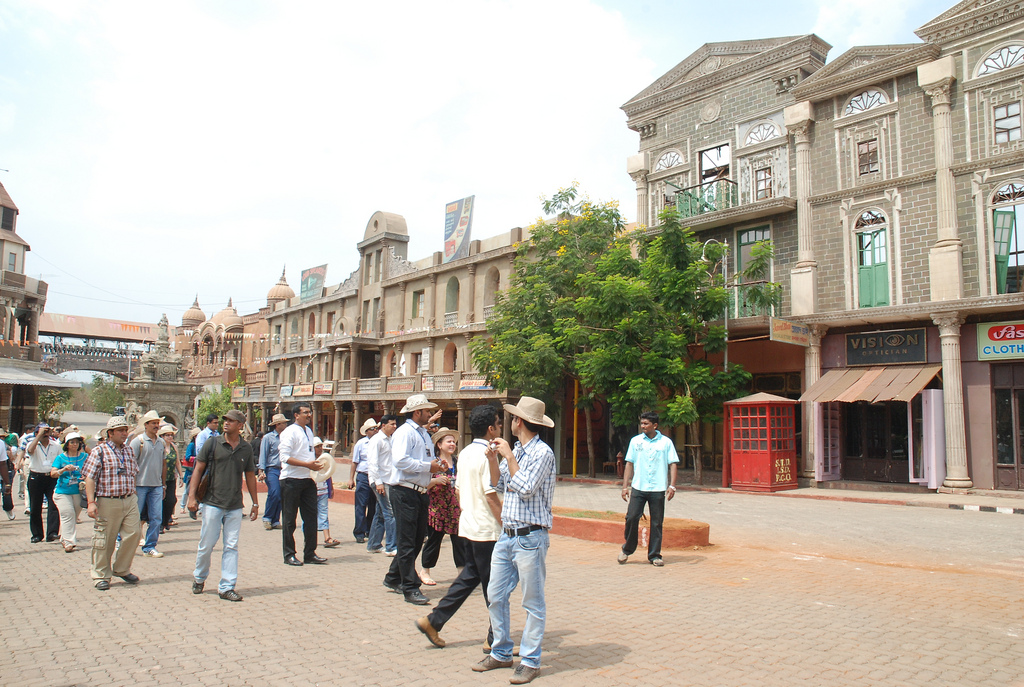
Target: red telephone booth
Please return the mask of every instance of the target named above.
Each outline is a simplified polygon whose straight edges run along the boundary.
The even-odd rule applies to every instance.
[[[795,426],[795,413],[799,405],[798,401],[764,393],[757,394],[726,402],[726,432],[732,488],[736,490],[769,492],[797,488],[797,472]]]

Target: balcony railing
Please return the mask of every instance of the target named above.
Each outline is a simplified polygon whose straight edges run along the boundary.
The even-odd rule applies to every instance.
[[[262,383],[267,380],[267,371],[246,372],[245,385],[253,385]]]
[[[352,380],[339,380],[336,384],[336,394],[351,394],[352,388]]]
[[[453,391],[455,387],[454,384],[454,374],[441,374],[439,375],[425,375],[423,378],[424,384],[429,386],[432,381],[432,390],[440,392],[449,391]]]
[[[728,209],[739,206],[739,192],[737,183],[728,179],[720,179],[679,190],[675,195],[677,209],[682,217],[692,217]]]
[[[381,378],[368,378],[366,379],[360,379],[356,380],[357,384],[357,388],[356,393],[362,394],[365,393],[380,393],[381,389]]]
[[[458,312],[449,312],[444,314],[444,327],[454,327],[458,325]]]
[[[296,352],[300,350],[301,341],[298,336],[290,337],[289,344],[288,348],[289,352]]]
[[[494,313],[495,307],[494,305],[488,305],[484,306],[483,313],[485,321],[491,319]]]

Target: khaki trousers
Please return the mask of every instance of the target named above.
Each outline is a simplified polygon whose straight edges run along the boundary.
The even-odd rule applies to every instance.
[[[62,543],[77,545],[76,529],[77,519],[81,511],[81,495],[77,492],[73,494],[54,493],[54,502],[60,515],[60,536]]]
[[[96,502],[98,514],[94,524],[91,577],[95,580],[109,580],[112,575],[121,576],[129,574],[141,534],[140,517],[137,497],[134,493],[124,498],[97,497]],[[122,539],[115,555],[115,550],[119,533]],[[113,572],[110,565],[113,556]]]

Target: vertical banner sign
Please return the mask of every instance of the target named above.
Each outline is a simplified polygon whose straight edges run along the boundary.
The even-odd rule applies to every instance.
[[[475,195],[446,204],[443,263],[447,263],[453,260],[468,257],[471,231],[473,208],[475,201]]]
[[[301,274],[301,281],[300,300],[305,301],[320,297],[326,280],[326,276],[327,264],[304,270]]]

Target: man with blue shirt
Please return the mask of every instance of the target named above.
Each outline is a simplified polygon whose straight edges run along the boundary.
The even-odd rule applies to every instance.
[[[403,593],[406,601],[418,605],[426,605],[430,602],[420,591],[421,580],[415,569],[415,563],[427,532],[428,486],[432,472],[442,472],[444,468],[432,457],[430,436],[425,427],[430,421],[432,411],[438,407],[421,393],[409,397],[400,412],[407,415],[407,421],[392,435],[392,478],[394,482],[389,491],[391,505],[396,524],[397,553],[382,584],[390,590]]]
[[[196,453],[198,454],[206,440],[214,436],[219,436],[218,428],[219,420],[218,416],[214,413],[210,413],[206,418],[206,426],[196,438]]]
[[[522,604],[526,614],[520,646],[521,660],[509,681],[513,684],[527,684],[539,675],[541,650],[546,620],[545,582],[546,578],[546,555],[549,545],[548,531],[552,525],[552,506],[556,475],[555,459],[552,450],[539,436],[542,427],[554,427],[554,421],[544,414],[546,405],[538,399],[524,396],[515,407],[506,403],[503,408],[512,416],[511,431],[518,440],[512,449],[503,439],[493,438],[485,454],[488,458],[490,478],[496,481],[496,491],[504,494],[501,512],[501,534],[493,549],[487,596],[493,639],[489,655],[471,668],[477,672],[511,667],[513,652],[509,607],[511,594],[519,584],[522,588]]]
[[[265,482],[267,486],[267,494],[263,520],[265,530],[280,529],[281,504],[280,485],[281,464],[279,453],[280,436],[288,424],[287,418],[282,414],[275,414],[272,418],[270,423],[274,430],[264,436],[261,443],[258,464],[258,479]]]
[[[673,441],[658,431],[659,415],[655,412],[649,411],[642,414],[640,420],[641,433],[631,439],[627,451],[621,496],[628,504],[625,527],[625,542],[617,559],[619,564],[624,564],[637,548],[639,523],[647,503],[650,516],[650,533],[648,545],[648,559],[651,564],[658,567],[664,566],[661,550],[665,502],[673,498],[676,490],[674,484],[677,473],[678,456]]]
[[[377,503],[368,476],[368,447],[378,429],[378,422],[372,417],[366,420],[360,429],[362,437],[354,446],[351,457],[351,470],[349,487],[355,491],[355,523],[353,531],[353,536],[358,543],[364,543],[369,536],[375,513]]]

